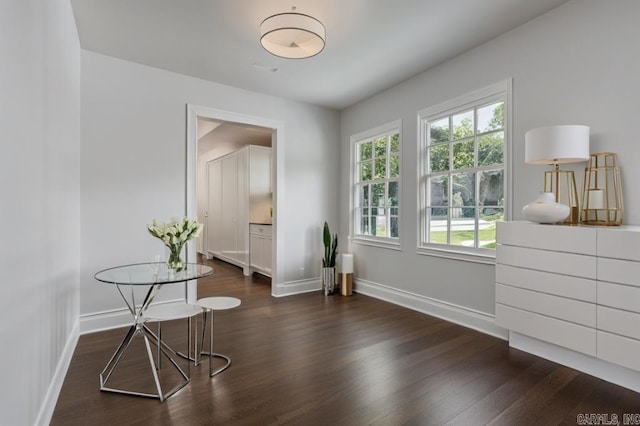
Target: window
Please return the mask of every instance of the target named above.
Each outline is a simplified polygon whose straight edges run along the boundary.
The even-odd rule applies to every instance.
[[[353,221],[352,225],[354,241],[386,246],[399,246],[400,224],[400,121],[352,136],[353,156],[353,192],[352,196],[353,214]]]
[[[510,80],[447,103],[419,112],[421,148],[420,182],[421,216],[421,234],[419,251],[437,250],[488,256],[495,256],[496,235],[496,222],[504,220],[506,214],[508,149],[510,140],[508,128]]]

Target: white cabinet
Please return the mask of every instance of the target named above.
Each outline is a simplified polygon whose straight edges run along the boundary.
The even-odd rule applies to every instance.
[[[247,169],[247,150],[239,150],[208,163],[208,185],[207,234],[207,254],[242,267],[248,267],[248,218]]]
[[[271,196],[271,149],[267,147],[247,146],[207,163],[208,183],[208,197],[206,233],[207,257],[215,257],[243,268],[245,274],[249,274],[250,259],[249,220],[250,216],[259,216],[266,220],[270,220]]]
[[[272,225],[256,224],[250,224],[250,265],[253,270],[267,276],[271,277],[272,251]]]
[[[498,224],[497,237],[495,323],[509,330],[511,344],[589,373],[639,391],[640,387],[640,330],[637,326],[640,322],[640,267],[640,228],[627,226],[612,228],[541,225],[528,222],[507,222]],[[538,346],[537,341],[552,345],[548,347]]]

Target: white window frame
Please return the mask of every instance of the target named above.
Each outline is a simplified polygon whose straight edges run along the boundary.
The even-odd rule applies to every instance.
[[[402,184],[401,179],[403,170],[402,161],[402,121],[399,119],[394,121],[360,133],[351,136],[350,141],[351,150],[350,167],[350,239],[352,243],[368,245],[397,250],[401,250],[402,220]],[[357,189],[359,182],[357,148],[358,143],[381,137],[387,136],[397,133],[400,147],[398,155],[399,173],[397,178],[398,186],[398,238],[385,237],[357,234],[356,231],[359,227],[360,216],[356,214],[356,205]],[[389,170],[389,156],[387,156],[387,170]]]
[[[504,157],[504,221],[511,220],[513,183],[512,174],[512,79],[509,78],[484,88],[480,89],[443,103],[418,111],[418,142],[419,146],[418,165],[418,193],[419,204],[417,246],[417,253],[426,255],[457,259],[480,263],[495,264],[495,249],[467,247],[455,245],[431,243],[427,242],[429,229],[427,203],[429,198],[427,181],[428,173],[428,122],[436,120],[445,116],[459,113],[498,101],[504,101],[504,136],[505,140]],[[473,150],[477,153],[477,144]],[[480,168],[468,169],[475,171]],[[480,183],[476,181],[476,187]]]

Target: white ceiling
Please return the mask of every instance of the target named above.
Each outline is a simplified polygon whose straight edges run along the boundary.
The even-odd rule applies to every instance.
[[[222,122],[206,119],[200,119],[200,117],[197,121],[197,139],[201,139],[213,131],[222,124]]]
[[[198,157],[208,152],[213,151],[216,158],[238,149],[245,145],[249,145],[271,146],[272,138],[272,129],[238,123],[224,122],[220,122],[208,119],[198,118]]]
[[[131,61],[237,87],[338,109],[342,109],[489,40],[567,1],[565,0],[253,0],[71,0],[77,23],[82,48]],[[261,20],[273,14],[289,11],[296,5],[298,12],[312,15],[323,22],[326,28],[326,47],[317,57],[295,60],[278,58],[265,51],[259,42]],[[278,68],[276,72],[268,71],[270,67]]]

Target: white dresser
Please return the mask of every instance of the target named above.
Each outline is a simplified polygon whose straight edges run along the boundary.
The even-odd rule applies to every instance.
[[[506,222],[498,224],[497,236],[495,324],[509,330],[510,345],[536,354],[640,392],[640,227],[601,227],[542,225],[526,222]]]

